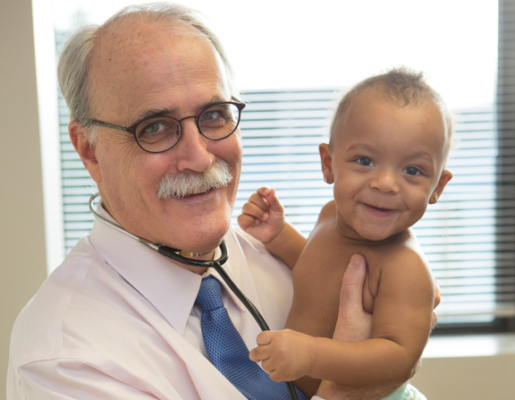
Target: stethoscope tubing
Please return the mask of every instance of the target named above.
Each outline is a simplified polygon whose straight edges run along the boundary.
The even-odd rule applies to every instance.
[[[222,278],[229,288],[238,298],[248,310],[262,331],[271,330],[259,311],[252,302],[241,290],[228,274],[222,266],[228,259],[228,249],[223,238],[219,246],[221,251],[220,257],[216,260],[207,260],[207,261],[191,259],[178,254],[178,250],[162,244],[153,243],[139,237],[128,232],[120,226],[115,224],[101,216],[94,210],[93,203],[94,199],[100,196],[98,192],[90,197],[89,202],[89,209],[94,216],[109,226],[151,248],[166,257],[180,263],[192,266],[214,268]],[[291,400],[299,400],[293,382],[285,382]]]

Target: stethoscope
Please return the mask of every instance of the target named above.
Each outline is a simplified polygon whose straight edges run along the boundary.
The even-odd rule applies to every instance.
[[[185,256],[197,256],[201,254],[187,252],[172,248],[163,244],[157,244],[144,239],[130,233],[121,227],[104,218],[96,212],[93,206],[93,201],[101,195],[97,193],[91,196],[89,200],[89,210],[94,216],[104,223],[122,233],[136,240],[163,255],[175,261],[189,266],[200,267],[214,268],[222,278],[231,290],[240,300],[252,315],[262,331],[271,330],[258,310],[239,288],[223,268],[221,267],[228,259],[228,249],[223,238],[219,246],[221,253],[218,259],[214,260],[204,261],[188,258]],[[291,382],[285,382],[291,400],[299,400],[293,382]]]

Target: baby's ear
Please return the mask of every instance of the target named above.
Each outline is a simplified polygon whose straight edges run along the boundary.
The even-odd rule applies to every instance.
[[[321,160],[321,165],[324,178],[324,181],[329,184],[333,183],[334,179],[332,167],[332,162],[331,151],[328,144],[324,143],[319,144],[319,149]]]
[[[429,200],[429,204],[435,204],[440,197],[444,189],[447,184],[452,178],[452,174],[449,170],[444,170],[441,175],[437,185],[432,194]]]
[[[333,160],[331,157],[331,150],[327,143],[322,143],[318,146],[318,150],[320,153],[320,161],[322,165],[322,172],[324,175],[324,181],[330,184],[334,182],[333,169]]]

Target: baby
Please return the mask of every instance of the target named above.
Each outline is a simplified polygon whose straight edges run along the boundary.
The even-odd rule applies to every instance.
[[[428,204],[435,204],[452,176],[445,166],[451,142],[452,126],[450,114],[440,96],[423,79],[422,74],[415,74],[403,68],[367,79],[356,86],[340,101],[332,123],[329,144],[319,144],[324,181],[334,185],[334,198],[322,208],[317,222],[307,241],[290,225],[285,222],[283,210],[272,189],[262,188],[250,197],[238,219],[242,229],[262,241],[270,252],[284,261],[293,271],[294,298],[286,326],[287,330],[261,333],[257,339],[258,347],[250,352],[251,360],[262,361],[262,366],[274,381],[298,380],[297,385],[310,396],[314,393],[321,378],[354,387],[369,387],[402,385],[412,376],[429,337],[435,290],[429,266],[411,228],[423,215]],[[363,294],[363,308],[372,315],[370,339],[354,342],[331,340],[337,319],[341,282],[346,267],[354,254],[363,254],[367,263],[367,274]]]

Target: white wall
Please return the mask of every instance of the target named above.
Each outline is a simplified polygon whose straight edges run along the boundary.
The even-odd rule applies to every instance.
[[[34,50],[34,42],[32,24],[32,8],[30,0],[0,0],[0,7],[0,261],[0,399],[5,398],[5,380],[7,369],[10,332],[15,319],[20,310],[34,294],[46,276],[46,262],[42,180]]]

